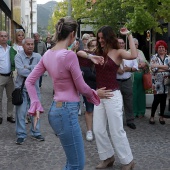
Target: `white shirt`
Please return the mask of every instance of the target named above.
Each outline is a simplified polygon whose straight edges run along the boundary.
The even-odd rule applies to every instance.
[[[132,60],[127,60],[123,59],[122,67],[127,67],[125,66],[129,67],[133,68],[132,67],[138,70],[138,64],[136,59]],[[132,73],[130,72],[125,72],[122,74],[118,74],[117,72],[117,79],[126,79],[130,78]]]
[[[49,43],[47,43],[47,48],[51,47],[51,44]]]
[[[23,47],[18,45],[17,46],[17,50],[18,48],[17,53],[23,51]]]
[[[6,49],[0,45],[0,73],[3,74],[7,74],[11,72],[11,64],[9,50],[10,50],[10,46],[7,45]]]

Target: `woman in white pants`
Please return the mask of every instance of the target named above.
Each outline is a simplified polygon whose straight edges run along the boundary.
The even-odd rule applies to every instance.
[[[104,65],[95,65],[96,71],[96,77],[97,89],[104,87],[108,90],[112,91],[112,97],[110,97],[110,93],[106,93],[104,97],[100,100],[100,104],[94,107],[93,126],[94,133],[95,135],[98,152],[101,162],[96,167],[96,169],[103,169],[107,167],[112,166],[115,160],[114,155],[114,150],[107,132],[107,122],[108,122],[111,138],[113,142],[116,152],[122,165],[122,170],[129,170],[133,169],[134,165],[133,157],[126,134],[123,127],[123,119],[122,114],[123,116],[122,106],[123,108],[122,96],[119,89],[119,85],[116,78],[117,71],[123,59],[131,60],[137,58],[137,53],[136,49],[131,32],[124,28],[121,29],[121,33],[127,36],[129,40],[130,50],[131,48],[131,53],[119,48],[118,40],[111,27],[109,26],[103,26],[98,30],[97,35],[97,48],[95,52],[96,55],[104,57]],[[93,60],[93,56],[87,54],[83,54],[83,52],[78,52],[78,56],[90,58]]]

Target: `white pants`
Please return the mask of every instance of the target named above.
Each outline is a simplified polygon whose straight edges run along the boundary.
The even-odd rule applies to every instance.
[[[127,137],[123,127],[123,115],[122,106],[123,108],[122,96],[119,90],[115,90],[117,91],[113,91],[114,96],[110,99],[101,99],[100,104],[99,106],[94,106],[93,124],[93,128],[96,140],[97,147],[100,159],[105,160],[110,157],[114,155],[114,150],[108,135],[106,127],[108,122],[111,138],[113,142],[115,149],[116,152],[120,160],[121,165],[122,164],[128,164],[133,160],[133,156],[131,151]]]

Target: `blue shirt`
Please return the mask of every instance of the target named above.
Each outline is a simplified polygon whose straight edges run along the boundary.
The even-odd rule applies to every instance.
[[[32,57],[29,57],[24,53],[26,52],[22,51],[15,55],[15,65],[17,72],[17,76],[15,82],[15,88],[17,88],[21,87],[22,83],[24,79],[24,77],[28,77],[28,76],[34,68],[37,65],[41,58],[41,55],[39,53],[35,53],[33,52],[31,56]],[[37,92],[40,93],[39,84],[39,80],[37,80],[35,84]],[[30,65],[29,65],[31,58],[33,58],[32,64]],[[26,90],[25,85],[23,89],[25,92]]]

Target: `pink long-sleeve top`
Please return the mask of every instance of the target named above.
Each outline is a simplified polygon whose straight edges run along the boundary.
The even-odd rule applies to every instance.
[[[31,114],[35,114],[37,110],[38,111],[42,112],[44,111],[42,106],[37,95],[36,90],[34,85],[37,79],[47,70],[49,74],[52,79],[53,87],[55,92],[54,96],[54,100],[56,101],[69,102],[76,102],[80,101],[79,94],[80,93],[87,97],[88,101],[96,105],[99,105],[100,101],[100,100],[95,91],[90,88],[84,81],[82,74],[76,54],[72,51],[64,49],[60,50],[53,50],[49,49],[44,55],[34,69],[29,75],[26,80],[25,84],[31,100],[31,104],[30,108],[28,112]]]

